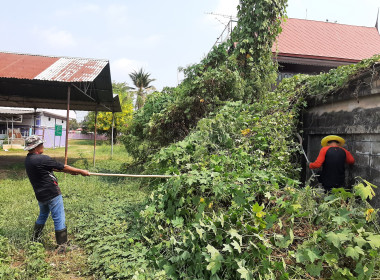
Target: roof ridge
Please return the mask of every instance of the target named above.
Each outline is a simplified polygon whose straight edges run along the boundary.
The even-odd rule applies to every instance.
[[[359,25],[355,25],[343,23],[335,22],[325,21],[310,19],[291,18],[290,17],[285,20],[292,19],[306,21],[321,22],[319,23],[332,24],[343,25],[357,27],[371,28],[375,28],[376,30],[376,28],[374,25],[373,27],[369,26]],[[286,21],[285,22],[286,24]]]
[[[36,54],[26,53],[17,52],[5,51],[0,50],[0,53],[12,54],[19,55],[34,56],[41,57],[58,58],[76,59],[87,60],[92,60],[109,62],[109,60],[107,59],[91,58],[77,57],[65,56],[47,55]]]

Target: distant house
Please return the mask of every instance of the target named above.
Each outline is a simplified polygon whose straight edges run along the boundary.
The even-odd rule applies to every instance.
[[[288,18],[281,25],[282,31],[278,36],[276,41],[272,47],[272,51],[279,64],[279,74],[277,82],[280,82],[283,78],[287,78],[299,73],[313,75],[328,71],[341,65],[354,64],[364,59],[369,58],[376,54],[380,54],[380,35],[377,27],[369,27],[349,25],[336,23],[302,19]],[[214,46],[227,41],[236,25],[236,20],[231,19],[226,28],[218,38]],[[234,42],[233,49],[237,46],[239,42]]]
[[[272,52],[277,54],[277,60],[279,64],[279,73],[278,82],[283,79],[300,73],[309,74],[318,74],[321,72],[326,72],[341,65],[354,64],[364,59],[369,58],[376,54],[380,54],[380,34],[376,27],[367,27],[309,20],[289,18],[282,25],[282,31],[278,36],[276,43],[273,45]]]
[[[22,148],[24,145],[24,139],[28,136],[32,134],[38,135],[45,141],[44,146],[47,148],[64,147],[65,145],[66,116],[60,115],[47,110],[43,110],[37,109],[35,112],[34,109],[14,108],[0,107],[0,139],[7,148]]]

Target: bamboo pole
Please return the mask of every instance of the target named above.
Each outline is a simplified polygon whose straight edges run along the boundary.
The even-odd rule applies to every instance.
[[[168,178],[175,177],[178,175],[144,175],[126,174],[120,174],[102,173],[97,173],[89,172],[90,175],[95,176],[101,176],[118,177],[131,177],[148,178]]]

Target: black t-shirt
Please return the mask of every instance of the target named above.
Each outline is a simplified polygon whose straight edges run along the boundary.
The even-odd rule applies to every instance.
[[[322,174],[321,175],[322,183],[325,188],[330,189],[336,187],[345,187],[345,169],[346,155],[345,151],[341,148],[337,147],[330,147],[327,151],[325,156],[325,160],[323,164]]]
[[[46,155],[38,154],[33,154],[29,153],[25,160],[25,166],[27,174],[32,185],[36,196],[37,200],[41,202],[47,201],[61,194],[60,187],[59,189],[57,178],[54,176],[53,169],[62,170],[64,169],[64,165],[58,162]]]

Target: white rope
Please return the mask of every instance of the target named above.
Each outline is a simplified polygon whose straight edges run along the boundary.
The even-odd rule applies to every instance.
[[[105,176],[122,177],[140,177],[145,178],[143,177],[156,178],[169,178],[178,176],[176,175],[143,175],[125,174],[120,174],[102,173],[97,173],[89,172],[90,175],[95,176]]]

